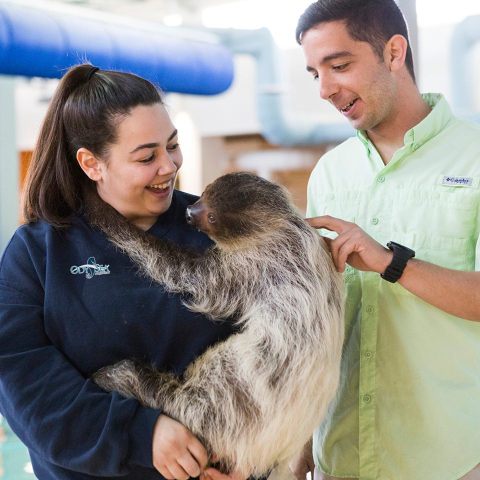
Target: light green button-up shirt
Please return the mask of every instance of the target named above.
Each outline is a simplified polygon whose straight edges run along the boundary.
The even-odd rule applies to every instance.
[[[390,284],[375,273],[357,271],[348,266],[345,275],[346,291],[346,331],[340,388],[329,415],[314,435],[314,455],[319,468],[332,476],[387,480],[456,480],[480,463],[480,323],[467,321],[445,313],[414,296],[398,284]],[[434,108],[425,119],[405,134],[404,143],[386,166],[368,137],[362,132],[324,155],[313,171],[309,182],[307,216],[317,216],[327,214],[355,222],[383,245],[392,240],[414,249],[417,257],[444,267],[461,270],[480,270],[479,232],[480,228],[480,127],[463,122],[453,116],[445,100],[440,95],[428,94],[423,98]]]

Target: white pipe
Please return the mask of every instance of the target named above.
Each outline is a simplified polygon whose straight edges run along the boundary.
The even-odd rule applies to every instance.
[[[0,188],[0,254],[4,250],[9,239],[19,223],[19,205],[20,201],[19,190],[19,163],[16,145],[15,122],[15,79],[2,76],[0,76]]]
[[[451,74],[452,96],[452,106],[457,114],[461,116],[468,116],[480,121],[480,114],[472,108],[475,88],[473,70],[471,60],[473,47],[480,41],[480,15],[468,17],[456,25],[452,34],[451,49]]]
[[[214,30],[220,37],[224,45],[231,49],[233,53],[250,55],[256,60],[257,74],[257,101],[259,118],[263,135],[270,143],[284,146],[313,145],[337,143],[353,135],[355,131],[347,124],[331,124],[320,121],[316,118],[293,114],[286,108],[284,100],[286,89],[284,85],[279,51],[269,30],[265,28],[254,30]]]

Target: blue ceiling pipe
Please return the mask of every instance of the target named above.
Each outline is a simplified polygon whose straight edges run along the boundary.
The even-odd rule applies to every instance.
[[[112,69],[132,72],[150,80],[167,92],[206,95],[218,94],[228,89],[233,80],[234,71],[232,54],[224,45],[175,37],[173,28],[170,36],[163,31],[147,30],[85,18],[80,18],[72,15],[2,2],[0,6],[0,74],[50,78],[60,78],[70,66],[87,61],[103,69]]]

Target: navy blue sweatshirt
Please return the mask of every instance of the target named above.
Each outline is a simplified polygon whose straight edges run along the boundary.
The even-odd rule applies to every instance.
[[[126,358],[136,358],[152,364],[163,370],[181,374],[189,363],[209,346],[232,333],[231,324],[211,321],[186,309],[178,296],[166,293],[161,286],[139,275],[134,264],[112,246],[101,232],[92,228],[82,216],[76,216],[69,228],[61,231],[41,221],[20,227],[5,250],[0,265],[0,409],[14,431],[28,447],[36,476],[41,480],[111,478],[120,476],[126,480],[162,479],[152,465],[152,433],[159,411],[142,407],[137,401],[101,391],[88,377],[99,368]],[[207,237],[189,227],[185,221],[185,208],[197,198],[175,191],[171,208],[157,220],[150,233],[187,247],[202,251],[212,243]]]

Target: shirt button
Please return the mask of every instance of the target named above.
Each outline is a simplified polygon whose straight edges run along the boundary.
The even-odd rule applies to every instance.
[[[373,352],[369,351],[365,351],[364,353],[364,357],[367,359],[371,359],[373,356]]]
[[[379,219],[377,217],[373,217],[375,218],[372,218],[371,222],[373,225],[377,225],[379,223]]]
[[[384,176],[380,176],[377,178],[377,182],[379,183],[383,183],[385,182],[385,178]]]
[[[370,314],[374,312],[375,310],[375,309],[372,305],[368,305],[366,308],[366,312]]]
[[[371,395],[367,394],[366,394],[362,396],[362,399],[364,403],[370,403],[372,398],[371,399]]]

